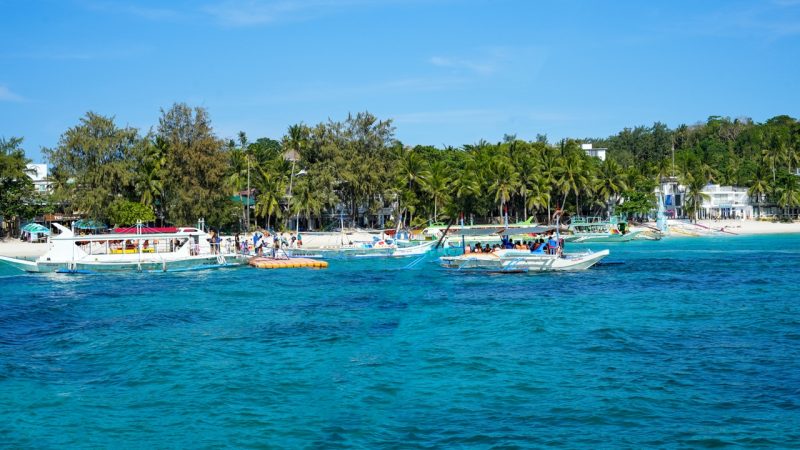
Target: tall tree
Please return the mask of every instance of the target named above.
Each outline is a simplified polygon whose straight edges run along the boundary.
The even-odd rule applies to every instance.
[[[226,165],[226,158],[223,152],[223,142],[215,136],[206,109],[198,107],[192,108],[183,103],[176,103],[168,110],[162,110],[157,133],[167,144],[166,169],[170,176],[165,186],[165,197],[166,215],[171,222],[177,224],[188,224],[205,217],[207,223],[219,224],[229,222],[231,218],[226,216],[230,202],[223,187]]]
[[[101,219],[106,218],[107,208],[116,198],[133,199],[135,195],[135,164],[137,153],[142,151],[143,146],[137,130],[130,128],[118,128],[114,122],[114,118],[88,112],[78,125],[69,129],[62,135],[56,148],[43,150],[54,172],[65,179],[55,185],[62,195],[72,204],[74,209],[92,218]]]
[[[27,165],[29,161],[25,156],[24,151],[21,147],[23,139],[14,137],[8,139],[0,137],[0,215],[8,222],[20,217],[28,216],[31,211],[27,208],[36,204],[33,182],[28,175]],[[0,234],[4,228],[0,225]]]

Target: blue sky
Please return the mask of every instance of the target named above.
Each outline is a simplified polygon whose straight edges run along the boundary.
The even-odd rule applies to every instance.
[[[799,115],[800,0],[728,1],[658,1],[366,0],[247,0],[146,2],[98,0],[0,1],[0,137],[22,136],[28,157],[41,162],[40,147],[56,146],[60,135],[88,111],[115,116],[118,125],[148,129],[156,125],[161,110],[177,102],[208,108],[216,133],[228,139],[243,129],[251,139],[262,137],[280,138],[290,124],[345,119],[348,112],[366,111],[395,121],[397,138],[410,145],[460,146],[483,139],[494,142],[511,133],[528,140],[541,133],[551,137],[605,137],[627,127],[662,121],[672,127],[705,120],[709,115],[745,116],[762,121],[779,114]]]

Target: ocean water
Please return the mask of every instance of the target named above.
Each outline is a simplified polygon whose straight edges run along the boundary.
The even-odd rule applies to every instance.
[[[328,270],[274,270],[242,269],[170,274],[82,275],[22,275],[0,268],[0,446],[28,448],[98,447],[455,448],[519,447],[618,448],[799,447],[800,441],[800,235],[764,237],[685,238],[591,246],[612,249],[610,260],[624,263],[564,274],[495,275],[446,272],[430,261],[405,269],[412,259],[332,261]]]

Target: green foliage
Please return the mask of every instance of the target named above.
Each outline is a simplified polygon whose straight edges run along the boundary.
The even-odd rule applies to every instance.
[[[656,207],[656,200],[654,194],[636,191],[626,191],[623,195],[625,199],[624,203],[618,206],[616,210],[619,213],[628,216],[643,216]]]
[[[789,116],[777,116],[764,123],[713,116],[703,123],[668,128],[664,123],[628,128],[606,139],[564,140],[551,144],[543,134],[528,142],[508,133],[497,144],[483,140],[461,147],[405,146],[395,138],[392,120],[381,120],[368,112],[350,115],[344,120],[308,125],[302,123],[289,126],[281,140],[261,138],[251,143],[243,132],[227,143],[215,136],[206,110],[178,104],[163,112],[156,131],[141,138],[136,130],[116,128],[113,119],[89,113],[73,128],[64,133],[57,148],[45,151],[52,165],[54,197],[61,207],[103,219],[117,198],[149,206],[160,219],[178,225],[192,223],[202,217],[215,226],[233,226],[248,218],[267,227],[293,228],[298,218],[302,227],[323,228],[343,216],[350,224],[376,226],[376,214],[393,215],[393,222],[414,225],[462,216],[477,223],[500,220],[506,210],[511,220],[522,220],[533,214],[539,223],[549,223],[556,208],[578,215],[626,214],[645,217],[655,206],[654,187],[665,179],[678,179],[686,189],[684,211],[695,218],[704,199],[702,192],[708,182],[747,186],[757,206],[780,206],[788,213],[800,204],[795,170],[800,166],[800,124]],[[38,204],[25,198],[28,187],[13,188],[11,180],[29,180],[7,175],[0,180],[6,187],[0,194],[0,208]],[[0,173],[5,173],[8,160],[19,166],[19,141],[5,141]],[[254,190],[255,206],[250,210],[229,200],[249,186]],[[595,147],[608,147],[606,162],[588,156],[580,147],[580,142],[592,142]]]
[[[134,202],[123,199],[115,199],[108,207],[106,215],[109,221],[117,226],[134,226],[137,222],[148,223],[155,221],[155,215],[151,207],[138,202]]]
[[[223,142],[214,135],[208,115],[205,109],[197,107],[193,108],[180,102],[162,113],[157,130],[157,136],[164,144],[164,168],[166,175],[163,181],[164,203],[164,212],[168,221],[177,225],[193,223],[199,218],[205,218],[207,223],[213,224],[226,223],[231,220],[227,211],[230,193],[224,188],[226,170],[228,163],[223,147]]]
[[[9,139],[0,138],[0,215],[7,220],[17,217],[26,218],[33,217],[31,207],[39,203],[35,199],[33,184],[27,173],[27,164],[29,160],[25,158],[25,153],[21,147],[22,139],[13,137]]]
[[[114,118],[88,112],[78,125],[69,129],[62,135],[56,148],[43,151],[53,169],[55,196],[70,205],[73,210],[96,219],[104,218],[109,205],[117,197],[131,198],[135,193],[136,163],[143,148],[143,142],[138,135],[138,131],[132,128],[118,128],[114,122]]]

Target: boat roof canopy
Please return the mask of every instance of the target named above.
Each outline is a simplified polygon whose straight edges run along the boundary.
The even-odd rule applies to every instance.
[[[21,230],[31,233],[46,234],[50,234],[49,228],[37,223],[29,223],[21,227]]]
[[[141,227],[141,234],[166,233],[174,233],[179,230],[175,227]],[[121,227],[113,229],[113,233],[120,234],[134,234],[138,233],[137,227]]]
[[[101,222],[95,220],[89,219],[82,219],[74,222],[73,226],[76,229],[86,230],[90,229],[92,230],[107,229],[108,227],[107,225]]]
[[[553,226],[539,226],[517,227],[512,227],[496,226],[498,227],[482,228],[451,229],[447,234],[451,236],[480,236],[503,235],[538,234],[546,233],[557,229]]]

